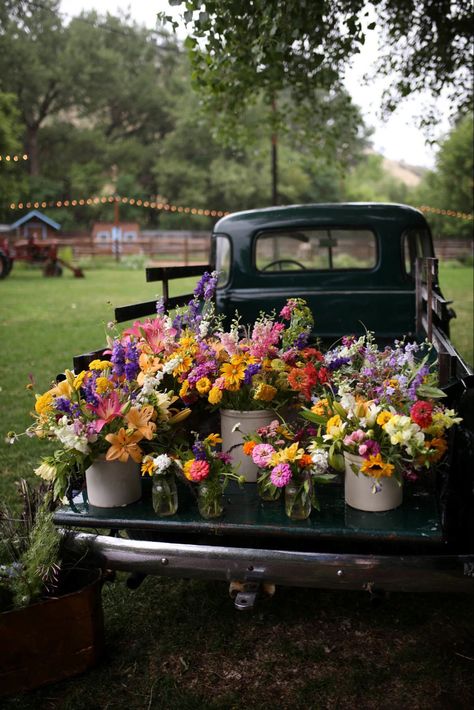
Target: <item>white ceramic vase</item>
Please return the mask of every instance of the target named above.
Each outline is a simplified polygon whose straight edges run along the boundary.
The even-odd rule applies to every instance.
[[[141,484],[140,465],[130,458],[125,463],[117,460],[109,461],[99,458],[85,471],[88,498],[90,505],[103,508],[124,506],[141,499]]]
[[[391,510],[401,505],[403,498],[403,486],[399,483],[395,477],[384,477],[378,480],[382,489],[375,493],[373,492],[374,484],[374,479],[361,473],[357,474],[353,471],[352,466],[356,466],[359,470],[363,461],[362,457],[352,454],[348,452],[344,452],[345,470],[345,485],[344,487],[346,504],[358,510],[373,512],[379,512]]]
[[[232,457],[232,464],[236,469],[237,473],[245,477],[246,482],[257,482],[258,468],[253,462],[251,457],[243,453],[243,435],[252,433],[262,427],[269,425],[276,417],[274,410],[265,410],[245,411],[221,409],[221,434],[223,441],[222,446],[222,450],[229,453]]]

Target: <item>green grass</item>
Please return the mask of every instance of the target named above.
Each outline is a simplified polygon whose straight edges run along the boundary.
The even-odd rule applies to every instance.
[[[416,708],[472,707],[474,703],[474,608],[470,596],[396,594],[380,606],[373,606],[366,594],[280,588],[272,601],[263,601],[254,614],[238,614],[233,608],[225,583],[147,578],[138,591],[128,591],[120,575],[117,582],[104,588],[103,595],[107,635],[106,655],[99,667],[78,678],[3,702],[7,708],[22,710],[65,710],[159,708],[227,710],[244,706],[255,708],[368,708],[409,706]],[[159,294],[159,285],[145,284],[143,272],[108,269],[88,271],[85,279],[74,279],[68,272],[60,279],[44,279],[36,270],[16,269],[0,286],[1,351],[0,360],[0,495],[3,500],[14,498],[14,481],[23,475],[31,479],[33,467],[45,447],[41,441],[25,438],[11,447],[2,440],[9,429],[21,431],[31,422],[32,394],[25,387],[31,372],[38,392],[47,388],[52,377],[71,364],[72,356],[104,345],[104,324],[113,318],[113,306],[151,299]],[[472,363],[472,269],[441,266],[440,282],[445,296],[454,300],[458,318],[453,327],[453,339],[467,360]],[[181,292],[189,290],[193,280],[175,285]]]

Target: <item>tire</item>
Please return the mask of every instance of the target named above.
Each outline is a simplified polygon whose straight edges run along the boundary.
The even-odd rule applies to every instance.
[[[0,251],[0,279],[6,278],[9,274],[13,266],[13,262],[4,252]]]

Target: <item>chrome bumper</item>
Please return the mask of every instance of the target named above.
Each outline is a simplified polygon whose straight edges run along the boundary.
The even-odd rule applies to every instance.
[[[86,549],[101,566],[110,569],[150,575],[232,581],[265,582],[282,585],[332,589],[401,591],[408,592],[474,592],[474,555],[366,555],[301,552],[206,545],[182,544],[133,540],[89,533],[63,531],[70,549],[82,552]]]

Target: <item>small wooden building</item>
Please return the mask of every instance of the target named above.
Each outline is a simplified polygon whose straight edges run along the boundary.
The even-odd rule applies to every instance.
[[[10,226],[10,232],[15,238],[24,239],[29,239],[33,238],[35,241],[39,241],[54,238],[56,237],[61,225],[37,210],[32,210],[19,219]]]
[[[136,243],[140,238],[140,227],[138,223],[129,223],[121,222],[117,224],[109,223],[95,222],[92,228],[92,241],[96,244],[110,244],[115,242],[128,243]]]

